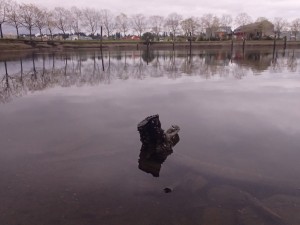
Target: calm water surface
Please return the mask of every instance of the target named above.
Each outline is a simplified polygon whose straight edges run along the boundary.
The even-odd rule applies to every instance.
[[[200,225],[300,224],[300,103],[300,50],[247,50],[243,53],[239,48],[232,52],[228,50],[200,50],[190,53],[185,51],[116,51],[104,52],[102,58],[100,52],[92,50],[76,52],[34,52],[1,54],[0,71],[0,200],[0,222],[5,225],[59,224],[144,225]],[[136,125],[146,117],[158,113],[164,130],[175,124],[180,126],[180,140],[163,164],[158,178],[137,168],[141,146]],[[169,188],[173,192],[165,193],[163,188]]]

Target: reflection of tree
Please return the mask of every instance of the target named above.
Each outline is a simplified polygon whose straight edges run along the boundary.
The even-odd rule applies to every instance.
[[[5,74],[1,81],[1,85],[0,94],[1,98],[0,98],[2,103],[5,102],[9,101],[10,96],[11,94],[11,90],[10,86],[9,77],[7,70],[7,64],[5,60],[4,62],[5,70]]]
[[[298,67],[296,56],[295,58],[295,53],[293,49],[292,55],[289,57],[288,56],[287,63],[287,68],[290,70],[288,71],[295,72],[297,71],[297,65]]]
[[[158,77],[165,76],[171,79],[176,79],[182,76],[199,76],[206,79],[214,77],[226,77],[231,76],[235,78],[240,79],[252,72],[254,73],[269,69],[273,72],[283,71],[286,68],[292,72],[297,71],[298,66],[297,61],[299,57],[296,52],[287,50],[284,55],[279,51],[274,53],[274,59],[271,52],[255,52],[254,50],[246,52],[236,51],[232,52],[232,58],[230,50],[220,50],[206,50],[196,51],[191,56],[189,52],[179,51],[150,51],[150,59],[147,64],[145,61],[145,52],[139,51],[103,52],[103,58],[100,51],[69,52],[45,54],[34,54],[8,61],[4,61],[0,65],[0,71],[5,71],[0,79],[0,94],[1,102],[6,102],[14,97],[23,95],[28,92],[33,92],[57,86],[65,87],[90,85],[109,84],[116,79],[143,79],[146,77]],[[17,63],[21,66],[7,66],[14,65]]]
[[[152,52],[154,51],[146,50],[144,52],[143,50],[142,56],[141,56],[145,63],[146,62],[147,64],[153,61],[155,57],[154,53]]]
[[[285,60],[286,61],[284,57],[280,57],[280,55],[277,51],[273,53],[273,57],[271,66],[270,68],[271,72],[275,73],[282,72],[286,66]]]
[[[193,69],[192,56],[188,53],[190,52],[186,52],[186,55],[182,64],[181,65],[181,70],[184,74],[191,75],[193,71]]]
[[[272,53],[270,52],[263,52],[250,50],[250,51],[242,53],[243,52],[237,51],[235,52],[233,58],[232,57],[232,62],[239,64],[252,70],[256,74],[266,70],[271,66],[272,60]]]
[[[22,77],[22,71],[21,73],[21,77],[18,77],[10,76],[8,72],[7,62],[5,60],[4,63],[5,75],[1,78],[0,89],[0,102],[2,103],[9,102],[14,96],[16,97],[20,96],[24,93],[23,88],[24,85]]]
[[[238,79],[242,79],[243,77],[247,75],[247,71],[246,70],[243,66],[239,65],[235,65],[232,70],[232,74],[234,78]]]
[[[178,78],[178,77],[182,75],[179,72],[179,68],[178,68],[181,63],[182,63],[180,58],[176,56],[176,55],[175,51],[169,51],[165,56],[165,62],[163,67],[166,72],[168,77],[172,79]]]

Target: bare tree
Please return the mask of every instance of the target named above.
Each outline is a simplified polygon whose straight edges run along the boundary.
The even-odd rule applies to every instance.
[[[267,21],[269,20],[265,17],[258,17],[255,22],[260,22]]]
[[[121,13],[121,14],[117,16],[115,20],[116,20],[116,26],[119,31],[123,33],[123,35],[124,37],[129,30],[129,25],[130,27],[129,20],[129,19],[127,15],[123,13]]]
[[[78,35],[78,39],[79,38],[79,34],[81,31],[81,23],[83,16],[83,15],[82,11],[78,8],[74,6],[73,6],[70,11],[71,13],[71,24],[70,24],[72,28],[74,31],[74,33]]]
[[[70,12],[66,9],[62,7],[56,7],[53,12],[54,12],[55,24],[55,25],[63,34],[64,38],[66,37],[66,33],[67,31],[70,26]]]
[[[89,33],[93,36],[94,36],[99,27],[99,25],[101,21],[101,16],[99,12],[93,9],[87,8],[83,10],[83,25],[88,28],[86,28]]]
[[[156,37],[158,38],[160,33],[161,33],[163,28],[164,22],[164,18],[163,16],[155,15],[154,16],[150,16],[149,20],[149,24],[151,28],[151,30],[154,34],[155,32]]]
[[[53,38],[53,31],[56,26],[55,20],[54,17],[54,12],[52,11],[47,11],[45,12],[46,26],[50,34],[51,38],[52,40]]]
[[[274,30],[275,34],[279,39],[280,37],[280,36],[283,30],[287,28],[288,27],[288,23],[287,20],[281,17],[275,17],[273,21],[274,26]]]
[[[137,14],[133,15],[131,19],[133,31],[134,29],[138,34],[141,38],[142,33],[146,30],[147,26],[147,24],[145,16],[142,14]]]
[[[180,23],[181,27],[185,34],[186,35],[188,36],[191,32],[192,35],[194,35],[196,31],[199,26],[199,24],[196,18],[192,17],[189,18],[184,20],[183,19]]]
[[[43,30],[46,26],[47,28],[47,20],[46,13],[46,9],[42,9],[37,7],[35,9],[35,15],[34,22],[37,28],[39,29],[41,41],[42,39],[43,34],[42,32],[42,28]]]
[[[3,38],[2,24],[6,22],[7,22],[8,5],[8,1],[4,0],[0,0],[0,37]]]
[[[295,37],[296,40],[297,38],[297,34],[299,33],[300,29],[300,18],[298,18],[294,20],[291,22],[291,30]]]
[[[28,30],[30,35],[30,39],[32,39],[32,31],[35,26],[35,17],[37,9],[37,6],[33,4],[25,4],[23,3],[20,7],[20,14],[21,22],[22,26],[23,26]]]
[[[20,6],[17,2],[13,1],[9,4],[8,8],[7,21],[8,23],[16,28],[17,38],[19,38],[19,28],[21,27],[20,14],[21,14],[20,10]]]
[[[217,16],[210,14],[206,14],[201,17],[202,22],[206,29],[206,35],[208,36],[209,40],[213,37],[214,33],[218,31],[220,24],[219,18]]]
[[[243,26],[252,22],[252,18],[246,13],[241,13],[237,15],[235,19],[235,24],[238,26]]]
[[[105,9],[101,11],[102,21],[102,23],[104,27],[106,33],[108,37],[109,38],[114,30],[115,30],[116,26],[116,23],[115,23],[113,14],[109,11],[109,10]]]
[[[232,25],[233,19],[231,15],[227,14],[223,14],[221,17],[220,21],[220,25],[226,27],[230,27]]]
[[[172,32],[173,38],[173,42],[175,39],[175,37],[177,32],[179,28],[180,22],[182,20],[182,16],[176,13],[171,13],[171,15],[170,13],[166,19],[166,24],[165,24],[168,29]]]

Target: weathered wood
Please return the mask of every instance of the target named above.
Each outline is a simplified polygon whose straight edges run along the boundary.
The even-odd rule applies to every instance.
[[[192,33],[190,32],[189,44],[190,54],[191,56],[192,44]]]
[[[276,35],[274,38],[273,47],[273,51],[275,51],[276,45]]]
[[[102,71],[105,71],[104,63],[103,54],[103,44],[102,46],[103,38],[103,29],[101,25],[100,30],[100,51],[101,59],[102,67]]]
[[[103,40],[102,31],[102,27],[101,25],[100,32],[100,48],[102,51],[102,44]]]

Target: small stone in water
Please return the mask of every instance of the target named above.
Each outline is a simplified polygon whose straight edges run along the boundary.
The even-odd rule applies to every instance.
[[[172,189],[168,188],[164,188],[164,192],[167,193],[173,192],[172,191]]]

